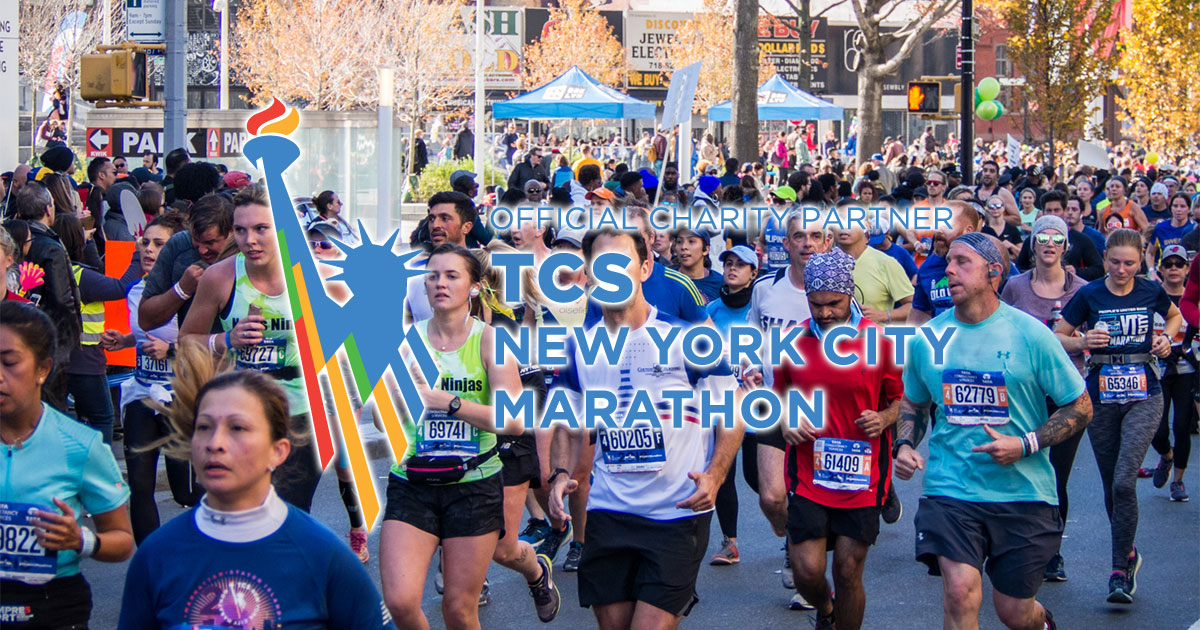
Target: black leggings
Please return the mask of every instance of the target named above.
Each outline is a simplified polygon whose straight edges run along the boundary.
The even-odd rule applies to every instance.
[[[1174,408],[1173,433],[1174,437],[1173,464],[1174,468],[1182,470],[1186,469],[1190,458],[1191,440],[1190,432],[1195,420],[1195,408],[1193,398],[1193,391],[1196,386],[1197,375],[1194,373],[1165,376],[1161,379],[1164,401],[1161,422],[1152,441],[1153,448],[1161,455],[1165,455],[1172,450],[1171,431],[1168,426],[1169,411]]]
[[[166,436],[170,430],[166,418],[156,413],[139,400],[131,403],[124,408],[124,449],[130,489],[130,514],[135,541],[139,544],[161,524],[155,496],[159,448],[143,451],[139,449]],[[169,486],[174,500],[183,507],[195,506],[204,490],[196,483],[194,473],[189,462],[166,457],[165,464]]]
[[[715,508],[722,533],[726,537],[737,538],[737,529],[739,506],[736,485],[737,461],[736,453],[731,463],[726,476],[718,491],[715,502]]]

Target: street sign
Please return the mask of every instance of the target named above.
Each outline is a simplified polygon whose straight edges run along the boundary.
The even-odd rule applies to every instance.
[[[18,100],[18,62],[19,2],[2,2],[0,6],[0,94],[8,95],[0,98],[0,163],[7,165],[17,164],[18,159],[19,135]]]
[[[123,157],[137,157],[148,151],[161,155],[165,152],[162,128],[87,128],[88,156]],[[192,155],[213,158],[232,158],[241,157],[241,147],[250,137],[245,128],[188,128],[187,133],[187,148]]]
[[[913,81],[908,84],[907,101],[907,110],[911,113],[939,113],[940,107],[941,84],[937,81],[921,82]]]
[[[216,128],[211,128],[208,130],[206,146],[207,152],[207,157],[219,157],[220,153],[220,130]]]
[[[112,128],[88,128],[86,133],[87,141],[87,157],[113,157],[112,148]]]
[[[1024,77],[999,77],[998,81],[1001,86],[1022,86],[1026,85],[1026,81]]]
[[[662,116],[661,127],[667,128],[684,123],[690,120],[702,62],[696,62],[672,73]]]
[[[165,16],[166,0],[125,0],[126,14],[127,39],[140,43],[163,43],[165,39]]]

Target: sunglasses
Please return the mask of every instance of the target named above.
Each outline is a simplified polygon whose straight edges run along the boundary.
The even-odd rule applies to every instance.
[[[1160,262],[1160,266],[1165,269],[1180,268],[1186,268],[1190,265],[1186,261],[1178,260],[1164,260]]]
[[[322,240],[318,241],[310,241],[310,247],[315,250],[330,250],[334,249],[334,244],[329,241]]]
[[[1040,245],[1045,245],[1052,243],[1055,245],[1061,245],[1066,241],[1066,237],[1062,235],[1051,235],[1042,233],[1035,235],[1036,243]]]
[[[927,181],[927,187],[929,186],[933,186],[935,185],[940,186],[944,185],[944,182],[936,180],[931,180]]]
[[[987,207],[993,209],[999,209],[1003,207],[1002,203],[998,204],[988,204]]]

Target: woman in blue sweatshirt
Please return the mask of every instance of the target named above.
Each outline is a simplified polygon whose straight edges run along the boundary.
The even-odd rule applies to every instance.
[[[284,461],[291,449],[288,402],[284,392],[270,376],[247,370],[215,374],[210,355],[202,348],[186,341],[180,348],[173,388],[176,398],[169,408],[163,408],[174,429],[165,444],[169,451],[190,458],[206,493],[200,504],[159,528],[144,541],[128,568],[119,626],[121,630],[200,628],[394,629],[390,616],[364,567],[338,537],[305,513],[279,499],[271,483],[271,472]]]

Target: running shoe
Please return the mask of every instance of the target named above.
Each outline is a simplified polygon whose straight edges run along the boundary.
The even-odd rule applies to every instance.
[[[787,552],[786,543],[783,549],[785,558],[784,561],[784,566],[780,574],[783,587],[788,590],[795,590],[794,578],[790,561],[790,557]]]
[[[583,548],[583,543],[574,541],[569,544],[567,555],[563,565],[564,572],[577,572],[579,569]]]
[[[547,521],[530,517],[525,528],[519,535],[519,540],[530,543],[537,551],[551,529]]]
[[[710,565],[717,566],[725,566],[735,564],[740,562],[739,550],[736,544],[728,536],[723,536],[721,550],[711,558]]]
[[[1150,478],[1154,476],[1154,470],[1147,468],[1139,468],[1137,475],[1138,478]]]
[[[881,515],[885,523],[889,524],[893,524],[901,519],[903,512],[902,504],[895,491],[894,486],[890,486],[887,498],[882,508]]]
[[[1068,580],[1065,570],[1065,562],[1061,554],[1055,554],[1044,569],[1044,581],[1049,582],[1064,582]]]
[[[441,548],[440,545],[434,558],[435,568],[434,584],[436,592],[440,595],[444,594],[444,580],[442,562]]]
[[[1053,616],[1049,610],[1043,605],[1045,620],[1044,630],[1057,630],[1057,627],[1054,621]]]
[[[549,557],[552,561],[556,559],[558,553],[562,545],[572,537],[573,531],[571,523],[567,522],[562,531],[556,531],[547,525],[547,533],[540,546],[535,547],[536,551]]]
[[[368,546],[368,536],[367,531],[363,528],[352,528],[349,533],[349,546],[361,562],[366,565],[369,561],[370,557]]]
[[[534,601],[539,620],[545,624],[555,619],[560,609],[561,603],[560,593],[552,578],[552,563],[549,557],[539,554],[536,559],[543,571],[537,581],[528,584],[531,595]]]
[[[1135,546],[1128,560],[1128,568],[1126,572],[1128,589],[1128,595],[1132,596],[1137,591],[1137,576],[1143,564],[1143,559],[1140,553]]]
[[[479,608],[490,604],[490,582],[485,577],[485,582],[481,590],[478,603]]]
[[[1129,585],[1125,573],[1120,571],[1115,571],[1110,574],[1108,585],[1109,593],[1107,600],[1110,603],[1123,604],[1131,604],[1133,601],[1132,595],[1129,591]]]
[[[815,622],[815,630],[836,630],[835,619],[834,615],[831,613],[830,615],[826,616],[817,615]]]
[[[1152,482],[1155,488],[1161,488],[1165,486],[1170,476],[1172,465],[1172,460],[1168,460],[1160,457],[1160,461],[1154,470]]]
[[[815,607],[810,604],[798,593],[794,593],[789,603],[789,609],[796,611],[808,611],[815,610]]]
[[[1189,501],[1189,496],[1182,481],[1177,481],[1170,484],[1170,500],[1176,502],[1185,502]]]

